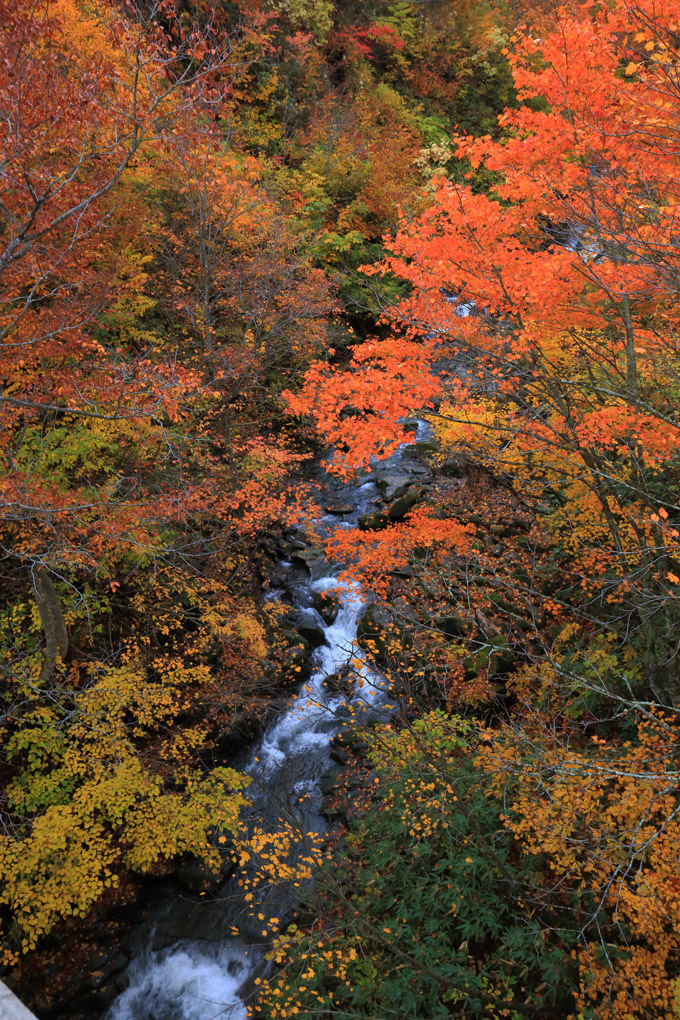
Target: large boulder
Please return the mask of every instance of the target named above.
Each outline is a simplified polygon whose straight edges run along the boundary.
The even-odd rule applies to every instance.
[[[420,441],[412,444],[407,447],[404,452],[405,457],[415,460],[428,461],[438,452],[438,444],[434,441]]]
[[[311,577],[322,577],[326,567],[323,550],[313,547],[307,547],[307,548],[296,550],[291,554],[291,560],[295,565],[303,567]]]
[[[312,598],[314,608],[326,624],[330,625],[334,623],[337,617],[340,606],[340,601],[337,595],[330,591],[323,591],[319,592],[313,592]]]
[[[406,514],[422,497],[421,493],[415,490],[411,490],[391,504],[388,511],[389,518],[392,520],[401,520]]]
[[[401,473],[394,473],[381,476],[377,481],[378,487],[386,502],[388,503],[405,495],[412,483],[412,479],[409,475]]]
[[[344,697],[350,699],[354,692],[356,677],[350,666],[347,664],[334,673],[328,676],[325,682],[327,688],[334,694],[340,694]]]
[[[189,891],[195,893],[203,892],[215,887],[223,880],[220,872],[216,872],[212,869],[202,860],[195,857],[191,857],[180,862],[174,872],[174,879],[180,886]]]
[[[361,515],[358,519],[358,529],[364,531],[375,531],[384,529],[390,524],[390,514],[387,512],[376,512],[372,514]]]
[[[308,644],[312,648],[316,648],[322,645],[326,642],[326,636],[323,621],[315,609],[309,608],[300,610],[291,616],[291,621],[293,626],[297,632]]]
[[[447,477],[461,479],[465,477],[466,473],[464,459],[459,456],[453,456],[441,462],[439,466],[441,473]]]
[[[452,639],[468,636],[470,630],[470,624],[461,617],[455,614],[435,618],[432,622],[439,632]]]
[[[359,645],[379,660],[383,659],[387,651],[390,635],[394,633],[395,627],[394,619],[390,613],[374,605],[368,607],[358,625],[357,638]]]

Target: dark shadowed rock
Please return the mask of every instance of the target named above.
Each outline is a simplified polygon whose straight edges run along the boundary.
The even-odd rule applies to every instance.
[[[298,611],[291,617],[291,621],[295,629],[311,648],[316,648],[325,643],[326,637],[322,619],[315,609],[306,609]]]
[[[322,550],[314,548],[305,548],[303,549],[294,551],[291,555],[292,562],[305,568],[311,576],[321,576],[324,566],[323,554]]]
[[[382,475],[378,480],[378,487],[384,498],[388,503],[405,495],[412,482],[411,476],[404,474],[395,474]]]
[[[322,592],[313,592],[313,601],[314,609],[318,612],[322,619],[327,625],[331,625],[337,617],[339,611],[340,603],[338,596],[328,591]]]
[[[381,530],[388,526],[390,519],[389,513],[385,512],[375,512],[377,513],[363,515],[358,518],[358,525],[359,529],[364,531],[377,530]]]
[[[393,520],[399,520],[422,498],[419,492],[411,490],[405,495],[391,504],[388,511],[389,518]]]

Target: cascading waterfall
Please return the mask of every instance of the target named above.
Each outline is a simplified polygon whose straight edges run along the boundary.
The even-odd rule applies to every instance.
[[[320,813],[322,798],[320,780],[331,764],[330,741],[353,716],[367,717],[387,708],[388,692],[383,678],[371,668],[357,642],[357,628],[368,603],[359,586],[330,575],[299,581],[294,587],[296,605],[324,631],[325,642],[313,653],[313,674],[287,710],[267,730],[250,755],[245,771],[253,778],[248,792],[252,802],[252,814],[261,828],[274,833],[281,818],[299,826],[301,832],[324,834],[328,825]],[[115,1020],[245,1020],[244,990],[263,959],[264,944],[254,936],[246,945],[249,915],[241,888],[230,878],[215,899],[195,904],[195,917],[188,917],[186,936],[164,950],[145,949],[128,969],[128,988],[116,999],[106,1017]],[[334,528],[353,526],[374,501],[377,491],[374,480],[350,487],[327,480],[325,485],[354,508],[341,522],[333,515],[321,517],[319,524],[328,535]],[[286,919],[295,907],[295,893],[290,889],[274,894],[257,907],[267,915]],[[332,591],[339,599],[339,611],[332,623],[326,623],[312,607],[314,594]],[[348,698],[326,681],[345,669],[353,686]],[[384,470],[401,471],[404,447],[381,466]],[[428,426],[420,422],[414,442],[428,434]],[[224,937],[233,927],[242,932],[242,938]]]

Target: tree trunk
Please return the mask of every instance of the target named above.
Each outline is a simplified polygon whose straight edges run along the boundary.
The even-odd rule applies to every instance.
[[[69,648],[68,636],[63,614],[55,587],[45,568],[41,566],[34,566],[31,570],[31,577],[37,605],[44,632],[46,644],[46,654],[40,676],[40,683],[49,681],[53,675],[58,653],[64,659]]]

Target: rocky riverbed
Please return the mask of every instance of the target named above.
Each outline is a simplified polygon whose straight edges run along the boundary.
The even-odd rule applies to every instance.
[[[321,487],[314,529],[283,526],[265,539],[256,567],[264,597],[288,606],[283,623],[289,649],[301,666],[303,685],[296,699],[273,721],[264,716],[242,719],[234,731],[224,735],[222,750],[234,764],[252,775],[253,812],[258,824],[273,828],[282,818],[299,825],[301,830],[324,834],[347,818],[358,780],[346,766],[361,758],[361,740],[349,735],[356,715],[368,719],[383,710],[389,694],[360,647],[381,623],[375,610],[364,617],[370,599],[355,587],[339,583],[336,564],[327,561],[323,542],[338,527],[383,528],[403,518],[410,508],[426,497],[432,448],[425,426],[413,423],[414,443],[346,485],[336,480],[319,465],[314,474]],[[41,1008],[40,995],[32,997],[34,1006],[45,1020],[102,1020],[207,1020],[218,1014],[236,1019],[245,1015],[244,1000],[261,963],[265,942],[234,878],[228,856],[222,874],[214,877],[195,861],[185,861],[135,883],[112,905],[101,904],[91,944],[74,930],[67,935],[80,950],[66,969],[57,947],[53,955],[53,974],[45,973],[46,981],[60,986],[51,1007]],[[297,893],[289,889],[270,894],[264,907],[284,919],[295,914]],[[240,937],[229,937],[233,926]]]

